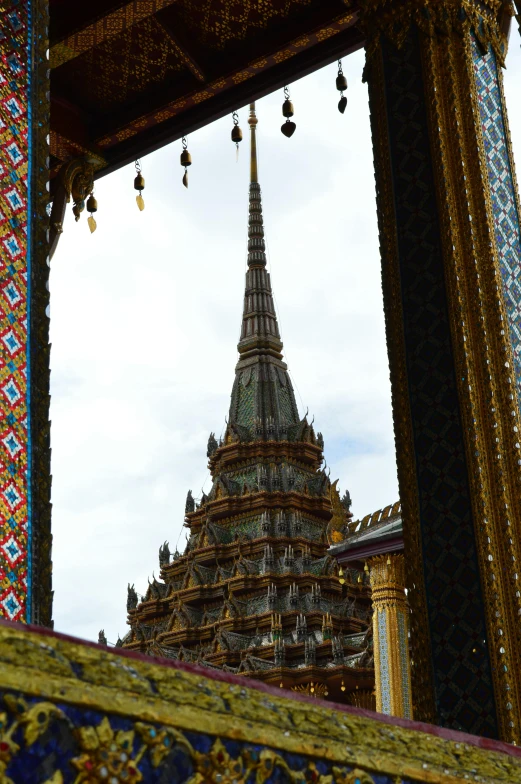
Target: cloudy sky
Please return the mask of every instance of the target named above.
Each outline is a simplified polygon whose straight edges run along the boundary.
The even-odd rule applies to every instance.
[[[138,212],[133,187],[134,167],[126,167],[96,183],[98,229],[91,237],[84,214],[77,225],[69,211],[51,272],[51,360],[55,629],[93,640],[103,627],[111,643],[126,632],[126,588],[129,581],[144,593],[148,576],[158,572],[158,548],[164,540],[184,548],[184,504],[188,488],[197,496],[210,487],[205,447],[210,432],[222,433],[234,376],[246,264],[248,169],[247,108],[238,111],[245,138],[236,164],[228,117],[188,137],[192,161],[188,191],[181,184],[180,141],[143,159],[145,212]],[[333,478],[339,478],[341,490],[350,489],[357,518],[397,500],[398,494],[382,301],[367,90],[361,79],[364,55],[361,51],[343,61],[349,84],[348,107],[343,117],[337,110],[336,67],[330,66],[291,85],[297,130],[289,141],[280,133],[282,90],[257,103],[259,164],[269,262],[286,358],[302,415],[308,407],[325,439],[325,455]],[[518,32],[513,32],[505,78],[511,128],[519,168],[521,164],[521,52]]]

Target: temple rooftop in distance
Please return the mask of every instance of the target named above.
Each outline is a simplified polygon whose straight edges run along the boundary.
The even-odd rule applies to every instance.
[[[127,607],[130,630],[121,643],[128,649],[245,675],[274,685],[363,707],[375,708],[369,579],[355,568],[340,582],[337,560],[327,549],[352,518],[349,493],[341,501],[336,482],[332,483],[323,466],[323,437],[299,412],[285,359],[266,259],[261,196],[257,164],[257,117],[252,103],[249,120],[251,142],[247,265],[238,358],[225,433],[220,441],[211,433],[207,453],[212,480],[210,492],[195,500],[189,491],[184,516],[189,535],[185,552],[171,555],[167,543],[159,550],[160,580],[154,578],[140,602],[135,586],[129,586]]]

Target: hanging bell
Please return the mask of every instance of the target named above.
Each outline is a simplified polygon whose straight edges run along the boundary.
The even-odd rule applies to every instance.
[[[289,118],[293,116],[294,114],[294,109],[292,101],[288,99],[286,99],[283,104],[282,111],[284,117]]]
[[[286,122],[281,125],[281,132],[288,138],[292,136],[296,128],[296,124],[288,119]]]
[[[144,200],[142,195],[142,191],[145,187],[145,180],[142,174],[141,168],[141,164],[138,158],[135,163],[136,172],[136,176],[134,180],[134,189],[138,191],[138,195],[136,197],[136,203],[140,211],[143,211],[145,206]]]
[[[240,143],[241,142],[243,138],[243,134],[241,129],[238,125],[234,125],[234,126],[231,132],[231,140],[236,144]]]
[[[338,75],[336,78],[336,89],[341,92],[346,91],[348,86],[347,79],[343,73]]]
[[[183,149],[183,150],[180,157],[180,162],[182,166],[186,167],[190,166],[192,162],[190,153],[189,153],[187,149]]]
[[[338,62],[338,74],[336,78],[336,89],[341,93],[341,97],[338,103],[338,109],[340,113],[344,114],[347,104],[347,99],[344,95],[344,91],[347,90],[348,84],[347,79],[343,73],[342,66],[342,62],[340,59]]]
[[[87,201],[86,206],[87,210],[90,214],[87,220],[88,225],[91,233],[94,233],[97,227],[97,224],[93,216],[93,215],[98,209],[97,201],[92,192]]]

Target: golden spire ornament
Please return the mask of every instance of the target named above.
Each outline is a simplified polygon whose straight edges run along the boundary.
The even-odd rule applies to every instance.
[[[187,167],[191,165],[192,161],[191,156],[187,148],[187,142],[185,137],[183,135],[182,140],[183,150],[180,157],[180,164],[185,168],[185,172],[182,181],[184,186],[188,189],[188,182]]]
[[[286,117],[286,122],[281,125],[281,132],[288,138],[292,136],[296,128],[295,122],[289,119],[294,115],[294,109],[292,101],[290,99],[289,90],[286,85],[284,88],[284,94],[285,100],[282,107],[283,116]]]
[[[341,92],[341,97],[338,104],[338,109],[340,113],[344,114],[347,104],[347,97],[344,96],[344,91],[347,90],[348,85],[347,80],[343,72],[342,65],[342,61],[338,59],[338,74],[336,80],[336,86],[337,90]]]
[[[256,140],[256,126],[258,122],[255,110],[255,104],[254,102],[250,104],[250,112],[248,120],[250,127],[251,146],[250,155],[250,183],[258,183],[257,155]]]
[[[239,126],[239,119],[238,114],[235,110],[232,114],[233,123],[233,127],[231,132],[231,136],[232,142],[234,142],[236,146],[236,161],[238,161],[239,155],[239,144],[243,138],[243,134],[241,129]]]
[[[145,180],[142,174],[141,169],[141,164],[139,159],[135,161],[136,176],[134,180],[134,189],[138,191],[138,195],[136,197],[136,202],[138,207],[140,211],[144,211],[145,205],[144,200],[142,196],[142,191],[145,187]]]
[[[87,201],[86,206],[87,210],[90,214],[87,221],[91,234],[96,230],[97,224],[95,219],[93,215],[98,209],[97,201],[92,191]]]

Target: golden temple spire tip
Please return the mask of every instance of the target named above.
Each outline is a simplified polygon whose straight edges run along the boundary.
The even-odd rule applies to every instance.
[[[250,153],[250,183],[258,183],[257,155],[256,144],[256,126],[258,122],[255,110],[255,102],[250,103],[250,114],[248,120],[250,127],[251,148]]]

